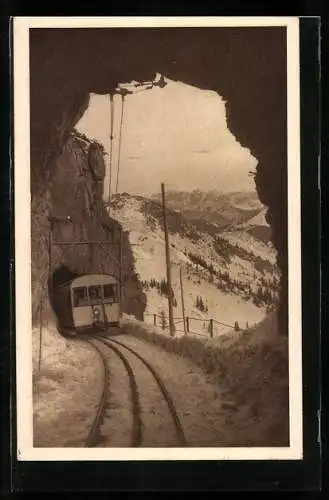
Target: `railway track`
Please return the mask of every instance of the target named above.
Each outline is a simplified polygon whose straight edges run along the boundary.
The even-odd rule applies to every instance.
[[[108,346],[113,348],[113,343],[124,349],[132,354],[143,363],[143,364],[152,375],[157,384],[166,403],[174,424],[176,432],[180,445],[181,446],[186,446],[186,441],[182,425],[181,423],[172,398],[165,385],[161,377],[150,363],[146,359],[133,349],[125,344],[113,339],[110,340],[106,337],[101,336],[102,341]]]
[[[116,340],[100,335],[96,335],[92,340],[85,340],[96,349],[101,356],[104,368],[103,373],[103,388],[97,411],[85,443],[85,447],[92,447],[97,446],[98,438],[105,418],[112,418],[105,416],[106,408],[110,398],[109,389],[109,370],[108,365],[110,361],[108,356],[104,351],[104,347],[114,353],[121,361],[129,380],[131,409],[132,413],[132,419],[131,438],[130,442],[132,447],[142,447],[145,436],[143,430],[148,429],[142,417],[143,411],[143,406],[141,403],[141,395],[143,388],[137,381],[141,374],[136,368],[136,364],[128,359],[132,357],[138,360],[151,376],[157,387],[166,406],[173,424],[176,436],[177,446],[186,446],[186,441],[183,429],[173,401],[161,377],[150,363],[139,353],[130,347]]]
[[[90,340],[85,340],[85,342],[92,346],[98,353],[102,361],[103,369],[103,386],[101,396],[98,404],[97,411],[91,426],[87,437],[85,440],[84,447],[92,447],[96,444],[99,434],[100,429],[105,411],[108,398],[109,386],[109,375],[108,362],[101,349]]]
[[[126,358],[117,347],[110,344],[106,342],[102,339],[96,337],[96,341],[100,342],[108,348],[112,350],[120,359],[125,369],[129,379],[129,384],[131,393],[132,411],[133,420],[132,429],[132,433],[131,444],[133,447],[137,447],[141,445],[142,439],[142,427],[141,414],[140,399],[137,385],[135,376],[132,368]]]

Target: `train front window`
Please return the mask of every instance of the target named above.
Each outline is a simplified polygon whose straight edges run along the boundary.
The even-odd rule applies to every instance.
[[[87,298],[87,291],[86,287],[79,287],[74,289],[74,305],[75,307],[79,306],[81,302],[86,300]]]
[[[94,286],[90,286],[89,289],[89,297],[92,301],[94,299],[98,299],[102,298],[102,294],[101,287],[100,285],[96,285]]]
[[[114,284],[106,284],[108,285],[104,285],[104,298],[114,298],[116,295],[116,285]]]

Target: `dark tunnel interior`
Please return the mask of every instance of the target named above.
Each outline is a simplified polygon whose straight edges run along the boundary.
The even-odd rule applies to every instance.
[[[56,316],[57,324],[60,328],[61,326],[60,321],[62,305],[59,308],[58,303],[58,288],[66,283],[81,275],[72,271],[69,267],[63,264],[53,270],[51,277],[48,281],[48,294],[51,306]]]

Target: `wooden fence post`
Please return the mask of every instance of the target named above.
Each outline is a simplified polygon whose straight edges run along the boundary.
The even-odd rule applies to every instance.
[[[213,319],[210,319],[210,337],[213,338]]]
[[[180,266],[180,278],[181,296],[182,309],[183,319],[184,332],[185,336],[187,332],[186,329],[185,313],[184,296],[183,285],[182,270],[182,266]]]
[[[167,278],[168,300],[169,323],[169,327],[170,335],[173,336],[175,335],[175,327],[173,317],[173,299],[171,291],[172,291],[171,272],[170,252],[169,243],[169,236],[167,224],[166,204],[165,199],[165,192],[164,183],[161,183],[162,198],[163,212],[163,216],[165,239],[166,261]]]
[[[186,327],[188,333],[190,331],[189,326],[189,318],[187,315],[186,320]]]

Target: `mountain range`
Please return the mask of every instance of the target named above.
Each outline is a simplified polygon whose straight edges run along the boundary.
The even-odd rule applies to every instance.
[[[220,230],[236,229],[240,224],[244,229],[252,232],[266,242],[270,240],[270,229],[265,217],[266,209],[261,203],[258,198],[256,192],[243,191],[228,193],[224,193],[214,190],[206,192],[199,190],[195,190],[191,192],[181,191],[168,191],[166,194],[166,201],[167,207],[182,212],[185,218],[195,225],[198,229],[207,231],[215,234]],[[161,201],[161,195],[156,194],[151,197],[152,200]]]

